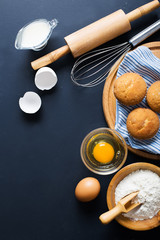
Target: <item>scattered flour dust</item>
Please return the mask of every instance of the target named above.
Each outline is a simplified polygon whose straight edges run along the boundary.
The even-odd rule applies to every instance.
[[[115,199],[116,205],[120,199],[129,194],[138,190],[140,190],[139,191],[138,195],[134,198],[133,202],[138,202],[142,203],[141,205],[129,212],[123,214],[124,216],[129,218],[135,221],[147,219],[151,218],[157,214],[160,210],[160,177],[155,173],[149,170],[138,170],[133,172],[124,178],[117,186],[115,190]]]

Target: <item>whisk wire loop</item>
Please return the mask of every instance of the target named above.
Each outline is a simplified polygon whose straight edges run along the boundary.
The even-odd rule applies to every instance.
[[[93,87],[99,84],[104,81],[111,68],[111,64],[116,61],[116,59],[131,49],[131,45],[129,42],[125,42],[117,45],[92,51],[85,54],[78,58],[73,67],[71,71],[71,78],[74,83],[79,86],[88,87]],[[87,82],[85,81],[90,80]]]

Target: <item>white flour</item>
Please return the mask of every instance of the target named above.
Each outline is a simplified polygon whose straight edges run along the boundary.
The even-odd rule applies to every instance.
[[[149,170],[138,170],[134,172],[125,177],[117,186],[115,190],[115,199],[116,205],[120,199],[129,194],[138,190],[139,190],[139,192],[135,199],[134,198],[133,202],[138,202],[142,203],[141,205],[131,211],[122,215],[136,221],[138,220],[142,220],[151,218],[157,214],[160,210],[160,177],[155,173]]]

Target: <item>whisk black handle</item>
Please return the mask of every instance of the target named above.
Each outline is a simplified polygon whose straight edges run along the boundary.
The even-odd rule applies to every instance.
[[[133,47],[136,46],[143,41],[156,32],[160,29],[160,19],[154,23],[139,33],[130,39],[129,42]]]

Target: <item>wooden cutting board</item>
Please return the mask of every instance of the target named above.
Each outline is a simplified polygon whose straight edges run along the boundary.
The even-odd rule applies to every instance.
[[[103,110],[105,118],[107,123],[110,128],[114,129],[115,125],[116,115],[116,99],[113,92],[114,80],[115,82],[117,71],[118,69],[120,64],[124,57],[124,54],[113,66],[105,82],[103,92],[102,102],[103,106]],[[160,160],[160,155],[153,154],[143,151],[131,148],[132,147],[128,146],[128,149],[134,153],[140,156],[145,157],[151,159],[155,159]],[[148,47],[153,53],[153,54],[159,58],[160,58],[160,42],[153,42],[142,45]]]

